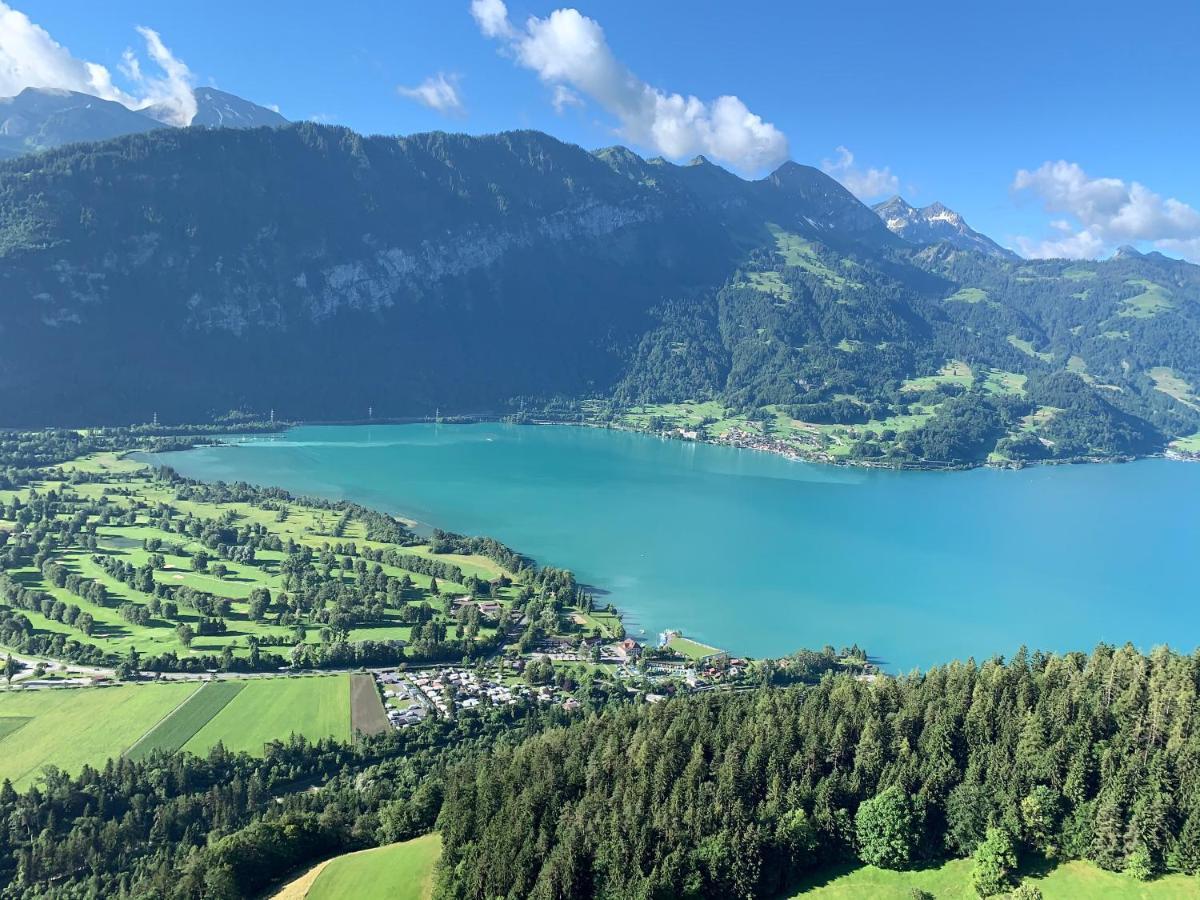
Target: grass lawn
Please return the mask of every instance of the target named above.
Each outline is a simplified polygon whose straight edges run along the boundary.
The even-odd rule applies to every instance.
[[[220,712],[246,685],[240,681],[220,681],[206,683],[125,753],[130,759],[146,759],[155,749],[171,753],[178,751],[206,724]]]
[[[243,689],[183,745],[183,750],[204,755],[219,741],[230,751],[262,752],[264,743],[274,740],[286,740],[293,732],[313,741],[327,737],[347,742],[351,736],[350,684],[348,675],[331,676],[258,678],[245,680]]]
[[[939,900],[977,900],[977,896],[970,884],[971,860],[950,860],[939,867],[898,873],[869,866],[833,868],[811,876],[800,885],[790,897],[816,900],[859,900],[866,897],[875,900],[907,900],[914,889],[927,891]],[[1120,874],[1108,872],[1086,862],[1068,862],[1054,868],[1045,874],[1032,874],[1026,879],[1040,888],[1046,900],[1193,900],[1200,897],[1200,880],[1182,875],[1167,876],[1148,883],[1141,883]]]
[[[684,637],[674,637],[668,642],[667,647],[677,654],[693,660],[697,660],[715,653],[722,652],[717,648],[709,646]]]
[[[431,896],[433,871],[441,850],[441,837],[435,833],[408,841],[338,857],[323,868],[305,895],[308,900],[424,900]]]
[[[107,759],[119,756],[198,689],[194,682],[162,685],[127,685],[99,688],[78,688],[47,690],[9,691],[0,693],[0,717],[29,717],[22,727],[7,732],[0,740],[0,778],[10,778],[16,787],[25,788],[33,783],[42,767],[51,764],[75,774],[86,764],[101,767]]]

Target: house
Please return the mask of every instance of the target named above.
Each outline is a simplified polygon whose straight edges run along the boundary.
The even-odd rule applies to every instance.
[[[620,658],[628,661],[637,659],[641,656],[642,648],[638,642],[630,638],[626,638],[618,643],[615,648],[617,654]]]

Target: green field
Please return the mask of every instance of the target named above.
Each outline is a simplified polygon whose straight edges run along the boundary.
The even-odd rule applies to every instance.
[[[27,718],[26,722],[15,730],[10,728],[0,740],[0,778],[10,778],[19,789],[30,786],[44,766],[53,765],[75,774],[86,764],[99,767],[108,759],[119,756],[198,689],[193,682],[161,685],[128,685],[98,688],[13,691],[0,693],[0,719]]]
[[[1172,369],[1168,367],[1153,367],[1148,372],[1149,377],[1154,381],[1155,389],[1194,409],[1200,410],[1200,400],[1197,396],[1191,384],[1181,377]]]
[[[243,682],[244,687],[183,745],[183,750],[203,755],[220,741],[228,750],[262,753],[264,744],[274,740],[285,740],[294,733],[313,741],[326,737],[346,741],[351,738],[350,684],[348,675],[280,677],[252,679]]]
[[[1170,291],[1162,285],[1143,279],[1134,279],[1126,282],[1130,287],[1141,288],[1141,292],[1122,301],[1122,307],[1118,315],[1134,318],[1147,318],[1170,309],[1174,306],[1170,297]]]
[[[984,373],[983,390],[994,395],[1012,395],[1023,396],[1026,392],[1027,375],[994,369],[989,369]]]
[[[132,759],[146,759],[156,750],[172,753],[178,751],[205,725],[223,709],[244,687],[245,682],[235,681],[208,682],[194,693],[127,752],[126,756]]]
[[[979,900],[969,881],[973,863],[964,859],[948,861],[939,867],[902,872],[878,869],[870,866],[829,870],[808,878],[791,897],[807,900],[909,900],[914,890],[925,890],[939,900]],[[1166,876],[1147,883],[1138,882],[1124,875],[1105,871],[1089,863],[1075,861],[1062,864],[1044,873],[1030,874],[1025,880],[1039,888],[1046,900],[1197,900],[1200,896],[1200,880],[1182,875]]]
[[[969,389],[972,385],[975,378],[971,369],[966,363],[958,360],[949,360],[936,374],[906,380],[900,389],[907,392],[922,392],[932,390],[943,384],[955,384]]]
[[[862,287],[861,283],[835,270],[821,259],[813,243],[793,233],[785,231],[773,224],[767,225],[776,241],[776,250],[787,266],[801,269],[818,278],[831,287],[842,289],[848,288],[857,289]],[[841,260],[849,268],[854,266],[849,260]]]
[[[1200,432],[1188,436],[1182,437],[1172,442],[1170,446],[1174,449],[1187,453],[1200,454]]]
[[[0,718],[0,740],[23,727],[28,722],[32,721],[32,717],[22,716],[5,716]]]
[[[709,646],[684,637],[674,637],[668,642],[667,647],[678,655],[683,656],[692,660],[697,660],[710,655],[721,652],[718,648]]]
[[[413,840],[335,858],[324,867],[304,896],[309,900],[425,900],[431,895],[433,870],[441,851],[440,835],[430,834]]]

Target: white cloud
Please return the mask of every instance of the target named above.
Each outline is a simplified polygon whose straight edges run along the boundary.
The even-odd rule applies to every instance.
[[[1037,240],[1022,236],[1016,237],[1015,242],[1020,255],[1029,258],[1070,259],[1097,258],[1105,252],[1107,245],[1104,240],[1092,232],[1085,229],[1074,233],[1067,234],[1059,238],[1049,238]]]
[[[119,69],[128,82],[130,90],[126,91],[115,84],[110,70],[101,64],[78,59],[23,13],[0,1],[0,96],[13,95],[28,87],[50,88],[76,91],[119,102],[133,109],[159,105],[163,111],[163,118],[177,125],[189,124],[196,110],[192,88],[193,78],[187,66],[173,55],[155,31],[144,27],[137,28],[146,45],[146,52],[162,73],[153,77],[145,73],[137,56],[130,49],[124,53]]]
[[[516,62],[537,73],[540,79],[554,89],[553,102],[558,111],[586,95],[619,120],[619,133],[626,139],[675,159],[702,154],[746,171],[758,171],[784,161],[788,151],[786,137],[775,126],[750,111],[738,97],[726,95],[707,103],[695,97],[666,92],[642,81],[613,55],[599,23],[571,8],[557,9],[544,18],[530,16],[522,29],[511,24],[503,0],[472,0],[471,12],[485,36],[502,40]]]
[[[580,106],[585,103],[579,95],[564,85],[559,84],[554,87],[551,102],[557,113],[562,114],[569,106]]]
[[[397,86],[397,93],[443,114],[460,114],[465,110],[457,85],[458,77],[439,72],[429,77],[415,87]]]
[[[1178,255],[1192,262],[1200,264],[1200,236],[1187,239],[1164,239],[1156,242],[1156,246],[1169,253]]]
[[[1014,191],[1030,193],[1040,198],[1047,212],[1070,217],[1053,221],[1050,226],[1063,235],[1042,240],[1021,237],[1017,241],[1027,255],[1042,257],[1095,258],[1120,243],[1149,242],[1162,249],[1177,253],[1194,260],[1200,259],[1200,211],[1175,198],[1164,198],[1138,182],[1128,182],[1115,178],[1090,178],[1077,163],[1061,160],[1056,162],[1047,161],[1035,170],[1018,170],[1012,185]]]
[[[191,122],[198,110],[193,90],[194,79],[187,65],[180,60],[165,46],[157,32],[144,26],[138,26],[137,30],[146,43],[147,53],[163,74],[156,77],[146,77],[138,65],[136,78],[132,79],[143,94],[138,107],[155,106],[162,110],[161,118],[173,125],[186,126]]]
[[[509,20],[506,6],[502,0],[472,0],[470,8],[471,13],[485,36],[491,38],[503,37],[508,38],[516,37],[516,33]]]
[[[852,193],[861,200],[877,199],[881,197],[897,194],[899,190],[899,178],[893,174],[887,166],[882,169],[872,168],[863,169],[856,166],[854,154],[844,146],[838,146],[835,150],[837,159],[824,159],[821,164],[822,170],[837,180]]]

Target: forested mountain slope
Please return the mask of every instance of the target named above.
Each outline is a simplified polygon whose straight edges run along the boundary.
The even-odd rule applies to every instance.
[[[236,407],[309,420],[429,414],[499,412],[546,403],[608,397],[617,405],[711,400],[732,411],[801,429],[849,428],[841,449],[856,458],[956,461],[1138,455],[1200,429],[1200,268],[1160,257],[1127,254],[1106,262],[1016,261],[938,244],[921,248],[905,242],[836,182],[815,169],[790,162],[760,181],[746,181],[701,159],[682,167],[615,148],[590,153],[533,131],[476,137],[436,133],[387,139],[307,123],[275,129],[162,130],[6,162],[0,173],[0,424],[201,419]]]
[[[693,698],[650,707],[611,710],[594,720],[550,731],[450,770],[438,823],[444,847],[435,896],[442,898],[740,898],[781,896],[801,872],[854,857],[884,868],[905,869],[948,856],[971,856],[985,843],[1005,849],[984,868],[991,880],[981,897],[1011,889],[1016,855],[1089,860],[1114,871],[1195,873],[1200,866],[1200,806],[1197,801],[1196,660],[1160,649],[1147,658],[1132,650],[1101,647],[1090,656],[1017,655],[1010,663],[954,664],[914,677],[871,683],[829,676],[813,689]]]

